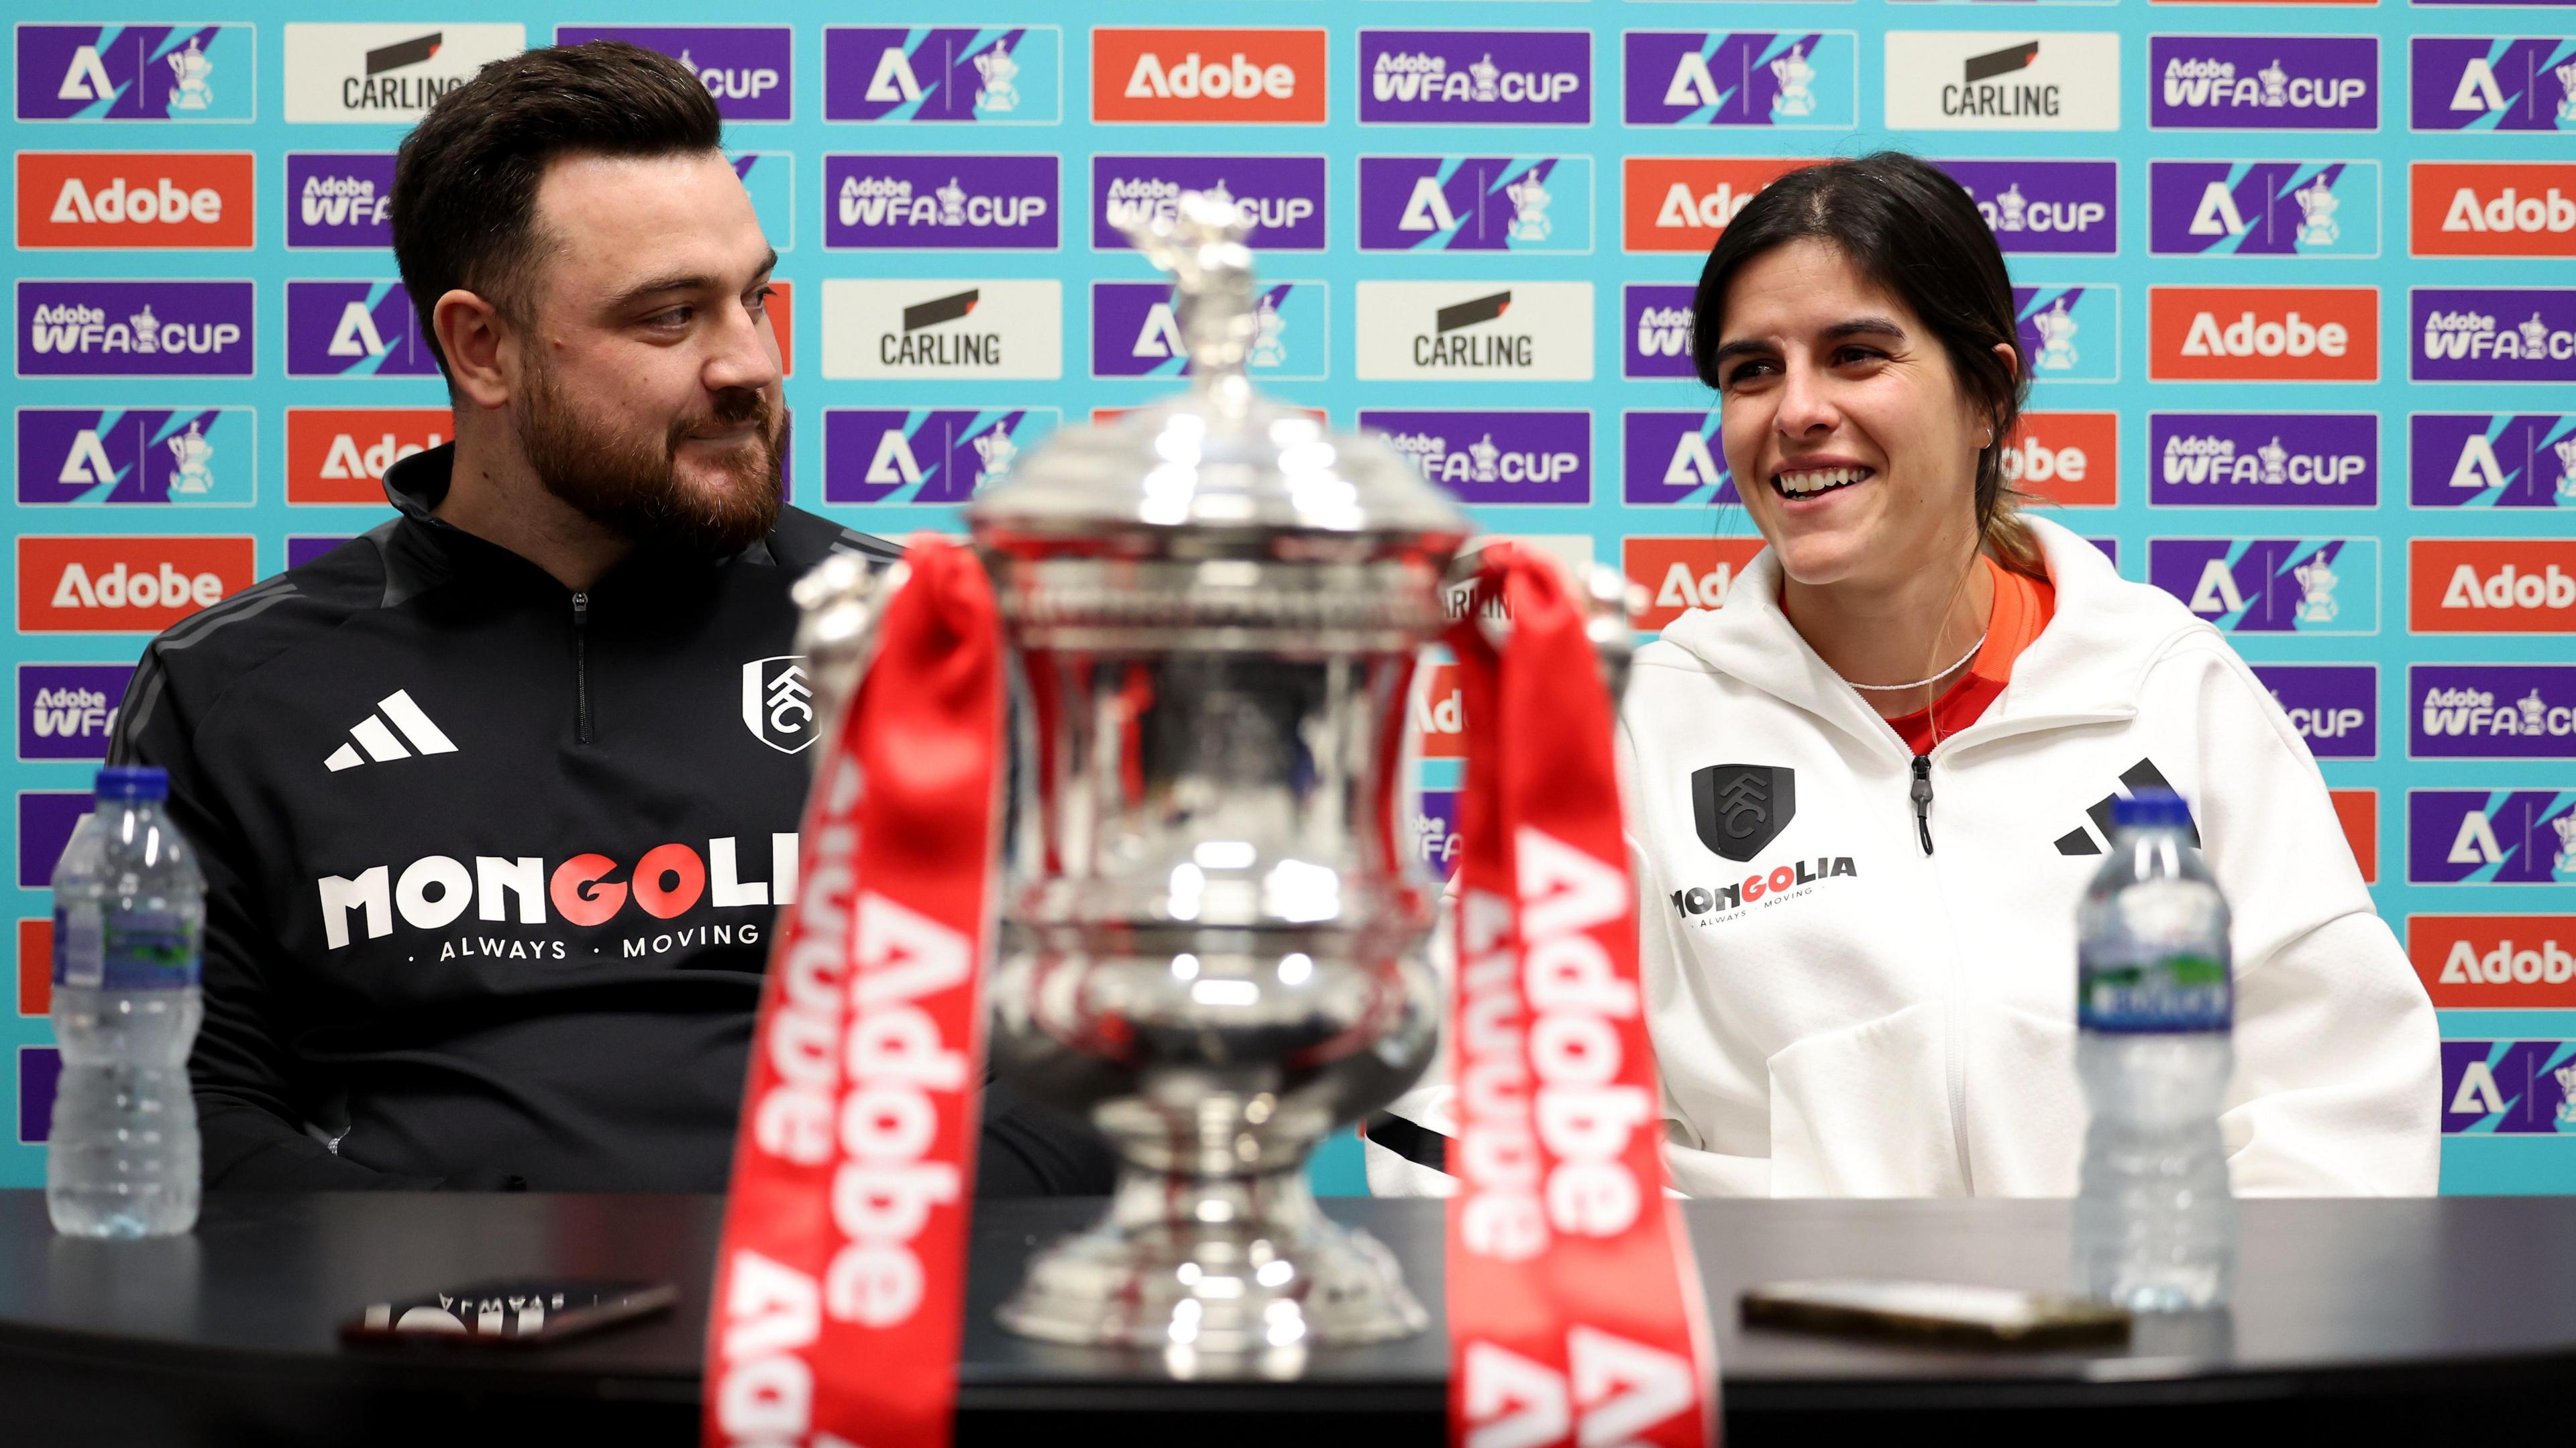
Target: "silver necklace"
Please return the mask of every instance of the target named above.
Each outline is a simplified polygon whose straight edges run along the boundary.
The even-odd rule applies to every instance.
[[[1968,651],[1950,665],[1924,679],[1908,683],[1876,685],[1857,683],[1837,673],[1837,678],[1855,690],[1877,692],[1899,691],[1927,686],[1947,677],[1972,660],[1982,648],[1991,629],[1981,635]]]

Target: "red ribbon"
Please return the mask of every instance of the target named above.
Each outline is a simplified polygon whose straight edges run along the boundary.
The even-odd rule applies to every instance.
[[[1448,1165],[1459,1181],[1447,1212],[1447,1316],[1452,1345],[1450,1435],[1456,1448],[1532,1448],[1650,1444],[1689,1448],[1716,1444],[1717,1380],[1698,1277],[1675,1203],[1664,1195],[1659,1097],[1638,963],[1638,917],[1621,824],[1610,706],[1580,608],[1552,564],[1499,543],[1486,549],[1475,595],[1450,632],[1469,720],[1452,1027],[1459,1119]],[[1513,626],[1507,649],[1496,650],[1476,616],[1499,593]]]
[[[804,824],[798,895],[781,918],[758,1017],[715,1282],[705,1379],[704,1440],[710,1446],[869,1444],[873,1448],[941,1448],[951,1437],[983,1050],[981,980],[989,942],[1002,701],[999,618],[983,568],[964,548],[923,536],[906,553],[909,581],[885,603],[874,656],[821,765]]]

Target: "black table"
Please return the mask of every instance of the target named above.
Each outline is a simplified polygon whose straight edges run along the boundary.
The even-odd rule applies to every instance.
[[[0,1444],[694,1443],[705,1299],[721,1202],[709,1196],[217,1195],[192,1238],[116,1245],[55,1238],[37,1191],[0,1191]],[[1892,1275],[2064,1290],[2070,1218],[2063,1202],[1697,1202],[1685,1207],[1718,1332],[1729,1443],[1819,1442],[1846,1432],[1917,1439],[1975,1428],[1989,1441],[2174,1441],[2212,1426],[2372,1442],[2493,1444],[2499,1426],[2528,1417],[2560,1431],[2576,1398],[2576,1199],[2497,1198],[2399,1202],[2247,1202],[2242,1275],[2233,1313],[2148,1321],[2127,1348],[2077,1353],[1970,1352],[1848,1343],[1736,1326],[1734,1295],[1751,1282],[1823,1274]],[[1402,1344],[1311,1355],[1295,1380],[1181,1378],[1161,1356],[1060,1349],[1007,1337],[990,1320],[1029,1246],[1089,1219],[1094,1202],[990,1203],[979,1209],[960,1395],[960,1443],[1282,1443],[1439,1442],[1445,1399],[1445,1341],[1437,1329]],[[514,1274],[674,1279],[683,1291],[676,1314],[526,1355],[342,1350],[333,1328],[362,1303]],[[1439,1203],[1353,1199],[1327,1205],[1390,1243],[1436,1318],[1441,1291]]]

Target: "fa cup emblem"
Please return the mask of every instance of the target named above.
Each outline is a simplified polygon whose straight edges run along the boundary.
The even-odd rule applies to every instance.
[[[1794,45],[1786,57],[1773,61],[1769,67],[1779,85],[1779,93],[1773,104],[1774,113],[1781,116],[1804,117],[1814,113],[1818,101],[1809,87],[1819,72],[1803,58],[1802,47]]]
[[[2038,370],[2071,370],[2077,365],[2080,356],[2072,340],[2081,325],[2068,313],[2066,298],[2061,294],[2051,309],[2036,314],[2032,324],[2042,339],[2042,350],[2035,364]]]
[[[2024,229],[2024,219],[2027,203],[2014,182],[2007,189],[1996,197],[1995,204],[1998,215],[1996,229],[2012,232],[2018,232]]]
[[[2576,435],[2557,441],[2553,447],[2561,472],[2555,491],[2558,497],[2564,499],[2576,499]]]
[[[934,194],[939,205],[941,225],[962,226],[966,221],[965,213],[966,193],[953,175],[948,183],[935,189]]]
[[[2553,861],[2553,873],[2563,876],[2576,876],[2576,812],[2559,816],[2551,821],[2559,840],[2559,847]]]
[[[1474,480],[1478,482],[1493,482],[1498,476],[1498,461],[1500,450],[1487,433],[1468,448]]]
[[[1491,60],[1490,54],[1486,54],[1469,66],[1474,99],[1480,102],[1490,102],[1498,99],[1498,80],[1499,70]]]
[[[2276,436],[2256,450],[2260,465],[2261,481],[2267,485],[2278,485],[2286,482],[2286,452]]]
[[[2556,112],[2558,120],[2564,123],[2576,123],[2576,60],[2556,67],[2554,73],[2565,94]]]
[[[2332,623],[2340,610],[2332,592],[2340,580],[2321,551],[2308,562],[2293,568],[2294,579],[2303,593],[2298,613],[2300,623]]]
[[[2549,328],[2540,314],[2536,312],[2518,327],[2526,358],[2538,359],[2546,356],[2549,337]]]
[[[1287,360],[1281,336],[1287,324],[1278,312],[1272,294],[1264,293],[1257,316],[1257,330],[1249,365],[1264,368],[1277,368],[1286,365]]]
[[[1010,56],[1004,41],[997,39],[991,49],[975,56],[974,64],[983,83],[976,92],[976,106],[979,111],[1001,114],[1014,110],[1020,101],[1020,94],[1013,83],[1021,68]]]
[[[1533,167],[1524,177],[1506,186],[1506,197],[1515,210],[1510,236],[1513,241],[1542,242],[1550,236],[1553,227],[1547,213],[1553,197],[1542,185],[1537,168]]]
[[[981,463],[974,485],[979,489],[1000,475],[1015,460],[1018,450],[1003,423],[997,421],[991,431],[974,436],[973,443]]]
[[[199,423],[192,421],[184,435],[169,440],[168,446],[177,470],[169,489],[173,495],[199,495],[211,491],[214,481],[210,469],[213,447],[203,438]]]
[[[2546,704],[2536,686],[2531,694],[2516,701],[2523,725],[2522,732],[2528,735],[2538,735],[2545,732]]]
[[[2257,73],[2261,88],[2262,103],[2267,106],[2279,106],[2287,104],[2287,74],[2275,59]]]
[[[2562,1093],[2562,1100],[2555,1113],[2555,1119],[2562,1128],[2576,1124],[2576,1063],[2559,1067],[2553,1074]]]
[[[2310,184],[2292,193],[2304,215],[2297,239],[2300,245],[2321,247],[2334,245],[2340,238],[2340,228],[2333,215],[2341,204],[2328,186],[2322,171]]]
[[[148,303],[137,313],[129,318],[129,327],[133,337],[134,350],[138,353],[156,353],[158,349],[158,330],[160,325]]]
[[[213,65],[203,54],[196,39],[191,37],[185,50],[169,55],[168,62],[177,84],[168,94],[168,104],[171,110],[202,111],[209,107],[213,98],[207,80]]]

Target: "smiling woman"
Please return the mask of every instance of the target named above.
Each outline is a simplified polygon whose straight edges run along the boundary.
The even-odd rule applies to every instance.
[[[2006,264],[1959,185],[1914,157],[1888,153],[1788,173],[1731,219],[1710,255],[1694,302],[1692,357],[1718,397],[1726,462],[1766,545],[1716,606],[1690,609],[1636,654],[1621,713],[1622,781],[1671,1181],[1690,1195],[2071,1195],[2087,1127],[2075,1069],[2076,907],[2105,852],[2114,801],[2150,789],[2179,791],[2206,863],[2233,907],[2236,1074],[2219,1120],[2238,1194],[2429,1194],[2437,1185],[2437,1031],[2429,1000],[2366,891],[2315,763],[2282,710],[2217,632],[2164,592],[2122,580],[2090,542],[2017,509],[2002,470],[2027,389]],[[1368,1158],[1374,1191],[1441,1191],[1449,1087],[1431,1086],[1372,1124]]]

